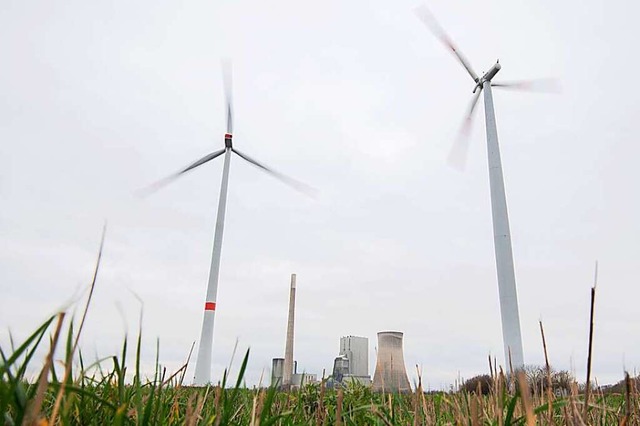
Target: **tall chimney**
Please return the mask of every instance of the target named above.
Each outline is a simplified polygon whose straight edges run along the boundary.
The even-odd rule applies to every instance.
[[[291,379],[293,372],[293,351],[294,329],[295,298],[296,286],[296,274],[291,274],[291,279],[290,296],[288,316],[285,353],[283,372],[283,386],[291,386]]]

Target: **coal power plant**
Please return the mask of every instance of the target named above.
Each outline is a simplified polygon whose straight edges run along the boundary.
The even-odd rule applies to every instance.
[[[367,337],[349,335],[340,337],[339,354],[333,361],[333,368],[327,382],[327,387],[344,386],[354,382],[367,386],[372,386],[374,391],[395,392],[406,392],[411,390],[405,366],[403,351],[403,333],[398,331],[382,331],[377,334],[378,338],[376,366],[373,381],[369,373],[369,346]],[[296,388],[317,381],[317,375],[305,372],[299,373],[297,363],[294,357],[296,288],[297,280],[296,274],[291,274],[291,278],[289,290],[289,303],[286,330],[285,351],[284,357],[273,358],[271,368],[271,385],[284,389]]]
[[[402,392],[407,392],[411,390],[405,366],[403,351],[403,333],[396,331],[384,331],[378,333],[377,359],[373,382],[373,390],[379,391]]]

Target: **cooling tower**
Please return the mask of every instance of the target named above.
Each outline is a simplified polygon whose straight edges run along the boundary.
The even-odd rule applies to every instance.
[[[377,360],[373,383],[373,389],[395,392],[403,392],[411,390],[405,367],[403,352],[403,333],[391,331],[378,332],[378,339]]]

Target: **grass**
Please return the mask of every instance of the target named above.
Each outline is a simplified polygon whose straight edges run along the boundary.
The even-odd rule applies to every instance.
[[[245,353],[237,377],[232,381],[225,372],[218,386],[192,387],[183,385],[186,364],[170,375],[156,358],[154,377],[144,379],[140,372],[141,346],[141,331],[136,338],[134,365],[126,365],[129,343],[125,338],[119,354],[87,365],[76,345],[81,327],[76,330],[65,314],[61,313],[46,320],[22,343],[7,353],[0,347],[0,414],[5,425],[94,425],[115,424],[156,425],[160,424],[219,425],[434,425],[462,424],[469,425],[531,425],[535,424],[580,425],[639,424],[640,403],[635,382],[627,376],[623,392],[606,395],[594,388],[587,404],[575,383],[569,396],[555,399],[552,392],[532,391],[523,373],[510,381],[502,371],[492,371],[492,384],[488,395],[467,391],[424,393],[420,381],[413,392],[405,394],[377,393],[362,385],[350,384],[341,389],[327,389],[324,382],[307,385],[290,393],[273,388],[246,388],[243,380],[250,353]],[[36,380],[30,382],[25,379],[26,372],[35,361],[34,354],[43,345],[49,349]],[[64,353],[59,362],[54,362],[56,349],[64,346]]]
[[[0,420],[5,425],[183,425],[432,425],[640,425],[640,400],[637,387],[639,381],[626,375],[622,392],[606,394],[594,387],[581,396],[575,381],[568,396],[557,399],[552,392],[531,386],[523,372],[507,376],[489,362],[491,375],[487,394],[483,395],[479,383],[476,391],[464,391],[427,393],[423,391],[420,378],[412,393],[375,393],[368,387],[354,383],[339,389],[327,389],[325,380],[286,393],[275,388],[247,388],[243,380],[250,353],[246,352],[236,378],[232,381],[226,371],[217,386],[195,387],[183,385],[187,364],[173,372],[166,372],[156,355],[155,370],[152,378],[143,378],[140,367],[142,330],[137,333],[134,365],[126,364],[129,342],[125,337],[119,354],[86,365],[78,344],[90,305],[99,269],[104,237],[104,232],[93,277],[81,320],[77,328],[64,312],[50,317],[19,345],[11,344],[10,351],[0,346]],[[40,349],[47,353],[36,380],[27,381],[26,372],[35,370],[35,353]],[[548,359],[546,363],[547,384],[551,383]],[[592,293],[591,330],[593,322],[594,287]],[[64,353],[60,358],[55,355],[61,346]],[[544,330],[540,324],[545,352]]]

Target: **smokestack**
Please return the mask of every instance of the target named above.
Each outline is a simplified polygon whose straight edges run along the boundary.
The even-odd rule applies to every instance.
[[[377,360],[373,383],[373,390],[380,391],[405,392],[411,390],[405,367],[403,352],[403,333],[392,331],[378,332],[378,347]]]
[[[296,286],[296,274],[291,274],[291,279],[290,296],[288,318],[287,327],[286,342],[284,363],[283,370],[283,380],[282,384],[285,386],[291,386],[291,379],[293,372],[293,351],[294,329],[295,298]]]

